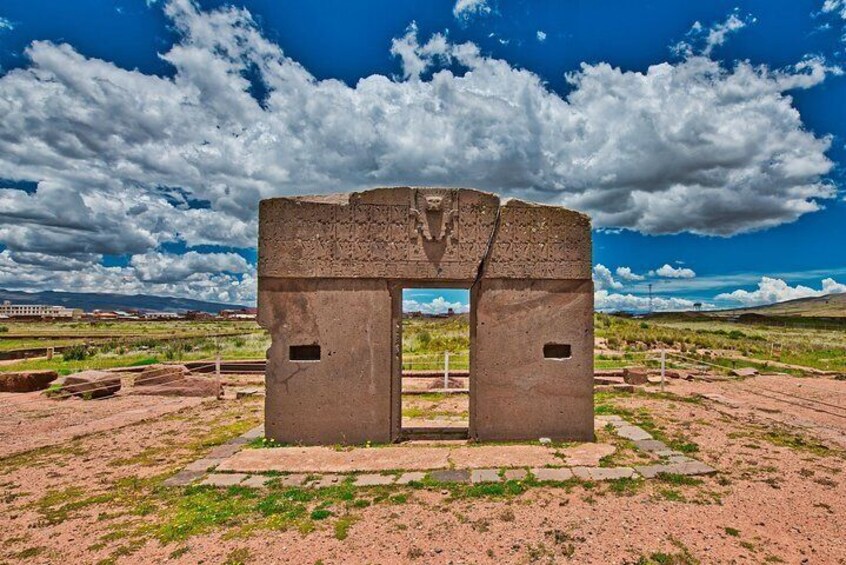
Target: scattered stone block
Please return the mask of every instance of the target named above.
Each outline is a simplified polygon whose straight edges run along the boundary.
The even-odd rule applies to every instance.
[[[648,374],[645,369],[631,368],[624,368],[623,379],[626,384],[635,385],[642,385],[648,383]]]
[[[504,480],[523,480],[527,477],[528,473],[525,469],[509,469],[504,472]]]
[[[757,375],[759,371],[757,369],[749,367],[741,368],[732,370],[731,373],[733,376],[742,377],[749,377]]]
[[[432,480],[445,483],[467,483],[470,479],[470,471],[465,469],[463,470],[446,470],[432,471],[429,475]]]
[[[617,433],[620,437],[634,441],[639,441],[653,439],[651,435],[639,427],[630,425],[626,425],[618,428]]]
[[[137,375],[133,383],[133,387],[150,387],[169,383],[180,380],[189,374],[189,370],[183,365],[150,365]]]
[[[357,476],[354,482],[355,486],[363,487],[388,485],[393,484],[395,478],[393,475],[371,474],[363,474]]]
[[[219,398],[222,393],[222,386],[220,381],[216,379],[205,377],[185,376],[180,378],[170,380],[164,383],[151,386],[146,385],[137,387],[134,389],[135,394],[145,395],[162,396],[207,397]]]
[[[690,374],[686,371],[679,370],[675,369],[666,369],[665,372],[665,377],[672,379],[677,379],[690,380]]]
[[[257,388],[243,388],[245,389],[240,389],[235,392],[235,399],[241,399],[246,397],[259,395],[263,393],[263,389]]]
[[[412,482],[420,482],[425,478],[426,474],[425,472],[407,472],[400,475],[400,477],[396,480],[396,484],[401,485],[406,485]]]
[[[45,370],[41,371],[29,371],[0,373],[0,392],[21,393],[32,392],[42,390],[48,387],[50,382],[58,378],[58,373],[54,371]]]
[[[553,481],[560,482],[569,480],[573,478],[573,472],[568,468],[538,468],[530,470],[538,482],[539,481]]]
[[[121,378],[120,374],[104,371],[90,370],[67,376],[62,384],[61,393],[86,398],[101,398],[111,396],[118,392],[121,387]]]
[[[201,485],[205,485],[219,487],[226,487],[238,485],[247,478],[248,475],[240,473],[212,473],[201,482]]]
[[[470,478],[471,483],[477,484],[482,483],[500,482],[501,478],[497,469],[475,469],[471,471]]]
[[[588,468],[589,474],[591,479],[600,481],[609,480],[614,480],[626,478],[630,478],[634,476],[634,469],[629,467],[617,467],[611,468],[594,467]]]

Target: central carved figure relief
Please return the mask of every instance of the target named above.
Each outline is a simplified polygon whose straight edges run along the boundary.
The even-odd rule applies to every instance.
[[[399,187],[344,194],[269,199],[261,202],[259,238],[259,323],[270,331],[273,343],[268,353],[265,434],[285,443],[326,444],[400,441],[405,437],[400,418],[402,289],[412,287],[462,287],[470,290],[470,401],[468,437],[478,440],[522,440],[543,437],[572,440],[593,439],[593,287],[591,279],[590,221],[586,216],[563,208],[513,200],[503,204],[496,195],[469,189]]]

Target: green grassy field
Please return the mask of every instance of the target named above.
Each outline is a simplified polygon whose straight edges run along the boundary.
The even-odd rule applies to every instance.
[[[223,359],[263,358],[270,342],[268,334],[253,322],[204,322],[172,321],[145,323],[108,322],[88,323],[4,323],[7,331],[0,334],[0,351],[30,347],[40,347],[78,344],[77,350],[66,355],[58,354],[52,360],[38,359],[0,363],[0,371],[39,369],[53,369],[65,374],[81,370],[135,365],[169,361],[211,360],[219,353]],[[607,346],[596,351],[595,362],[596,369],[608,369],[654,362],[655,349],[667,348],[697,359],[706,359],[728,367],[761,366],[775,362],[846,373],[846,331],[748,325],[716,320],[703,320],[670,317],[645,321],[602,314],[595,316],[595,336]],[[403,320],[403,365],[406,370],[442,370],[445,351],[449,351],[451,370],[469,369],[469,324],[467,314],[447,318],[415,318]],[[738,356],[746,357],[750,361],[738,360]],[[706,357],[703,350],[713,353]],[[217,338],[213,334],[228,334]]]
[[[213,322],[165,321],[161,322],[31,323],[3,323],[9,330],[0,334],[0,351],[37,347],[75,345],[74,351],[55,355],[53,359],[34,359],[0,363],[0,371],[51,369],[66,374],[82,370],[141,365],[167,361],[212,360],[219,353],[223,359],[244,359],[263,358],[269,345],[269,335],[252,321]],[[11,336],[23,336],[25,339],[6,339]]]

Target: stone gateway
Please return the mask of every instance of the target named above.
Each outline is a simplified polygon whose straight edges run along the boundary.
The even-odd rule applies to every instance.
[[[259,225],[259,323],[271,333],[266,379],[265,434],[278,442],[308,444],[388,442],[401,440],[401,345],[403,288],[470,288],[470,392],[469,437],[478,440],[593,439],[593,296],[590,219],[585,215],[559,207],[530,203],[469,189],[399,187],[333,195],[276,198],[261,201]]]

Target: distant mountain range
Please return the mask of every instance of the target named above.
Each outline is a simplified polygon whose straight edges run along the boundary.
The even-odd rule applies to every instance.
[[[244,306],[181,298],[149,295],[128,295],[108,293],[86,293],[45,291],[35,292],[13,291],[0,289],[0,302],[7,300],[15,304],[40,304],[65,306],[69,308],[79,308],[86,311],[99,310],[123,310],[134,309],[138,310],[171,312],[196,311],[215,313],[223,309],[236,309]]]
[[[841,293],[823,296],[797,299],[762,306],[706,312],[711,316],[732,316],[744,314],[755,314],[773,316],[820,317],[846,317],[846,293]]]

